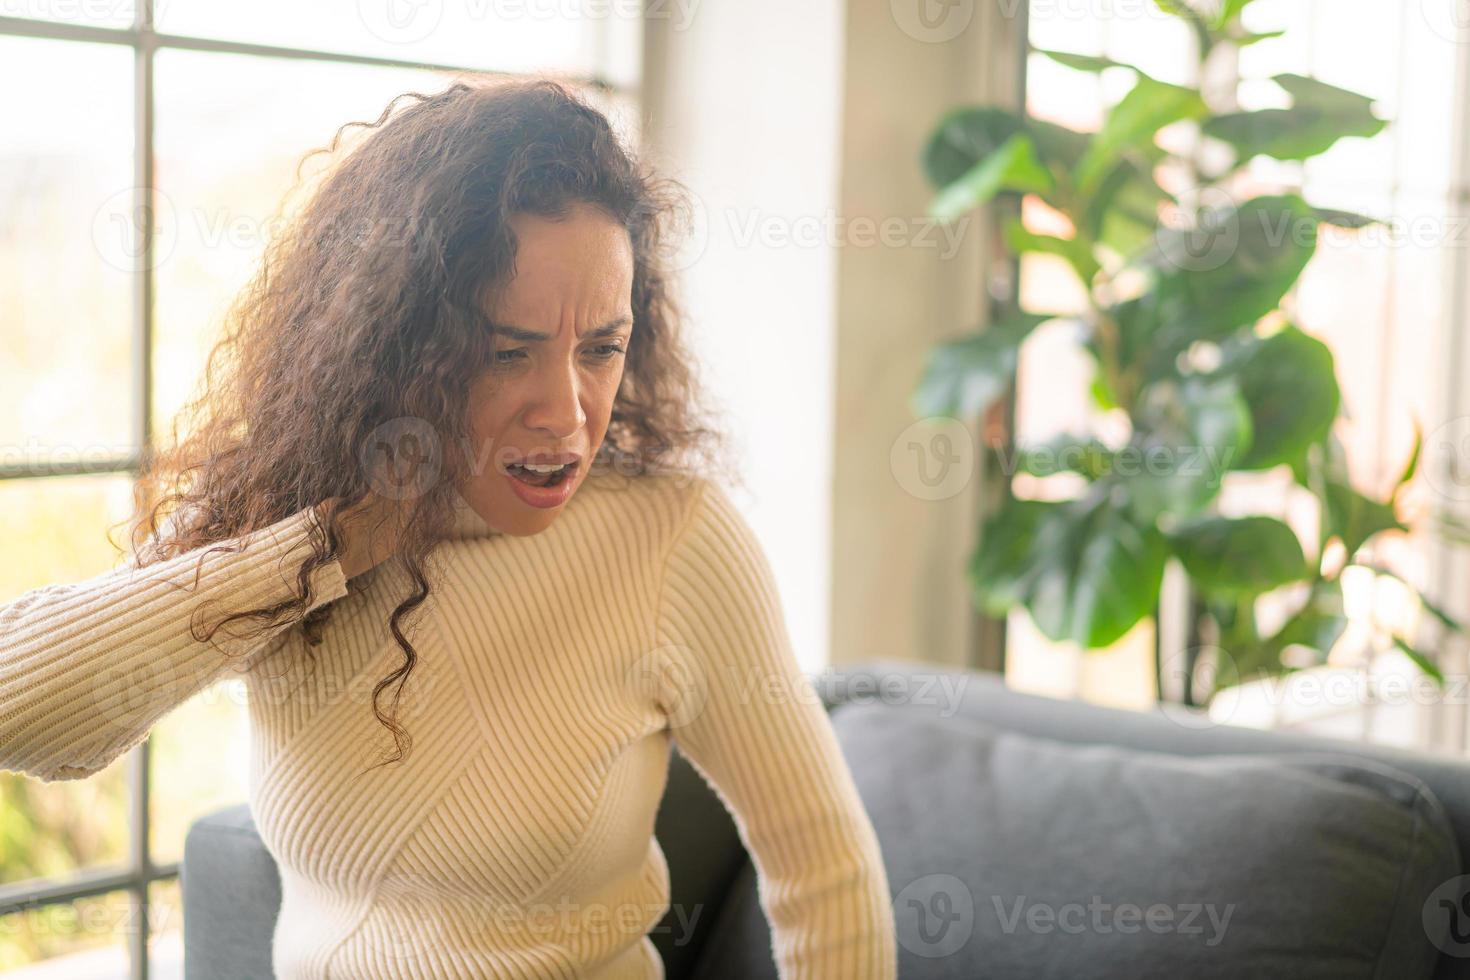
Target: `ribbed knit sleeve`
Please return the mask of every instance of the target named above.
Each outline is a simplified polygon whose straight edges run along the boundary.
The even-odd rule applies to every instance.
[[[795,659],[769,564],[752,530],[721,487],[704,482],[666,561],[659,610],[659,640],[665,660],[667,711],[674,742],[715,789],[731,813],[757,871],[759,900],[771,926],[776,966],[783,980],[890,980],[897,974],[896,934],[888,883],[878,842],[821,701]]]
[[[205,625],[212,625],[229,613],[265,607],[299,595],[295,580],[319,525],[314,508],[306,508],[264,528],[140,568],[133,562],[79,583],[44,586],[0,607],[0,769],[15,770],[46,781],[86,777],[100,770],[144,739],[157,720],[220,677],[231,665],[240,666],[298,619],[286,619],[259,636],[245,635],[261,623],[253,619],[226,623],[209,642],[195,639],[191,627],[201,607]],[[341,563],[332,561],[314,570],[307,611],[347,594]],[[217,551],[223,545],[244,545],[240,550]]]

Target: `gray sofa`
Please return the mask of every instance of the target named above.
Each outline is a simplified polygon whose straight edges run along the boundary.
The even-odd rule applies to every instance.
[[[1326,739],[1222,727],[1189,717],[1124,712],[1009,692],[995,676],[912,662],[877,661],[825,673],[816,680],[884,849],[899,936],[901,978],[1172,977],[1366,977],[1470,980],[1470,857],[1470,763]],[[655,829],[671,870],[673,913],[652,933],[670,978],[776,978],[755,875],[733,824],[711,788],[676,751]],[[186,976],[191,980],[269,977],[271,936],[280,895],[276,870],[243,805],[202,817],[189,832],[182,869]]]

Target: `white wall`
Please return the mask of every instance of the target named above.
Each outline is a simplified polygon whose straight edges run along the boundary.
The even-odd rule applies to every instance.
[[[927,499],[895,449],[914,439],[908,399],[930,345],[979,325],[984,230],[979,219],[947,232],[925,224],[930,192],[919,169],[920,150],[942,111],[961,103],[1003,99],[1014,89],[1015,61],[1001,55],[1018,26],[991,5],[952,4],[938,24],[921,19],[917,0],[747,0],[741,3],[701,3],[678,30],[669,19],[650,18],[644,35],[643,135],[655,161],[699,194],[707,219],[707,238],[686,273],[686,293],[701,354],[738,440],[749,497],[737,496],[772,559],[799,659],[806,668],[885,657],[973,663],[974,621],[962,571],[974,536],[978,477],[942,499]]]
[[[693,235],[682,290],[709,390],[726,414],[748,493],[733,493],[764,544],[775,572],[798,660],[809,670],[827,662],[830,543],[835,254],[816,233],[836,206],[840,107],[842,4],[837,0],[746,0],[740,3],[701,3],[672,20],[650,15],[645,34],[643,135],[651,159],[692,191],[704,214],[703,231]]]

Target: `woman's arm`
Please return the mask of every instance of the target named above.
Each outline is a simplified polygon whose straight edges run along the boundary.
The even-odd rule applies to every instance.
[[[896,975],[896,935],[888,883],[878,842],[822,704],[795,660],[768,562],[749,526],[720,487],[705,482],[666,563],[659,610],[658,638],[664,658],[665,706],[675,744],[718,791],[735,820],[758,873],[760,901],[772,927],[777,964],[782,980],[892,980]]]
[[[135,561],[82,582],[37,588],[0,607],[0,767],[48,781],[86,777],[102,769],[143,739],[157,720],[220,677],[231,664],[247,664],[277,636],[307,612],[348,593],[341,564],[335,559],[313,571],[308,606],[301,613],[253,637],[246,634],[259,628],[259,620],[238,620],[221,627],[211,642],[196,640],[191,629],[200,610],[206,627],[228,614],[272,605],[300,595],[295,581],[301,564],[311,553],[311,534],[320,525],[316,508],[306,508],[258,531],[139,568]],[[215,551],[220,545],[245,545],[240,551]]]

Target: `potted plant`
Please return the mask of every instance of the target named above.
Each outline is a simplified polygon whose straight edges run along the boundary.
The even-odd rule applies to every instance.
[[[1344,137],[1370,137],[1386,126],[1365,96],[1292,73],[1273,78],[1290,102],[1287,108],[1241,110],[1232,85],[1180,86],[1106,58],[1041,51],[1076,72],[1128,72],[1134,84],[1091,134],[994,107],[960,107],[942,116],[921,156],[935,193],[930,212],[948,222],[996,199],[1012,216],[1003,229],[1008,250],[1058,256],[1082,284],[1088,303],[1076,320],[1077,338],[1097,368],[1089,396],[1099,408],[1126,419],[1127,439],[1106,441],[1087,431],[1008,451],[1009,432],[987,449],[1002,473],[1077,473],[1083,489],[1069,500],[1024,499],[1005,492],[984,519],[968,573],[978,607],[995,617],[1021,606],[1048,639],[1105,647],[1156,611],[1166,562],[1180,562],[1191,586],[1190,648],[1212,647],[1229,654],[1217,667],[1217,686],[1322,661],[1345,629],[1342,573],[1358,564],[1392,576],[1365,557],[1378,535],[1405,532],[1399,497],[1417,470],[1419,441],[1386,494],[1366,493],[1350,484],[1341,445],[1332,433],[1342,406],[1331,350],[1299,326],[1283,302],[1315,251],[1324,224],[1350,232],[1374,224],[1371,218],[1313,206],[1294,191],[1248,196],[1244,168],[1257,155],[1298,162],[1323,153]],[[998,413],[1014,380],[1020,346],[1050,316],[1011,308],[978,331],[949,339],[932,350],[911,403],[916,415],[974,419]],[[1305,542],[1284,522],[1266,513],[1224,517],[1215,506],[1226,474],[1280,468],[1314,496],[1321,521],[1315,539]],[[1226,0],[1212,13],[1161,0],[1158,6],[1186,21],[1196,41],[1202,80],[1230,72],[1239,49],[1271,35],[1249,33],[1239,19],[1251,0]],[[1070,226],[1066,234],[1037,234],[1014,216],[1020,195],[1034,195]],[[1257,615],[1257,598],[1287,586],[1296,603],[1282,622],[1266,629]],[[1394,633],[1389,641],[1441,682],[1440,668],[1411,636]],[[1448,630],[1461,625],[1420,594],[1423,607]],[[1159,135],[1191,136],[1187,151],[1165,149]],[[1186,702],[1202,699],[1187,686]]]

